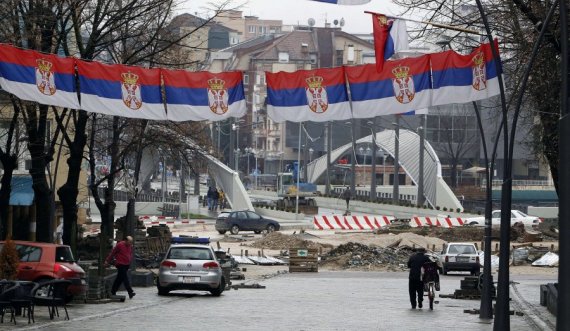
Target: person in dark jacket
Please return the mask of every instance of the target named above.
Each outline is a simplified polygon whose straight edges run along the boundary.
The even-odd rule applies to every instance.
[[[423,283],[421,275],[421,271],[422,267],[425,263],[430,262],[429,258],[425,254],[425,248],[418,248],[415,253],[409,259],[407,264],[410,269],[409,276],[409,290],[410,302],[413,310],[416,308],[416,301],[418,307],[422,309],[423,293]],[[415,300],[417,295],[417,301]]]
[[[351,188],[347,187],[346,188],[342,194],[342,196],[345,200],[346,202],[346,208],[347,212],[349,210],[349,206],[350,200],[352,196]]]
[[[131,288],[127,272],[130,266],[132,259],[132,252],[133,238],[128,235],[125,239],[117,243],[105,260],[105,268],[113,261],[115,266],[117,269],[117,276],[111,288],[111,293],[114,297],[121,284],[124,284],[125,289],[128,291],[129,298],[132,299],[136,295],[132,288]]]

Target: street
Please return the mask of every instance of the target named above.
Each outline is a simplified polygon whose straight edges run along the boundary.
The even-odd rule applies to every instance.
[[[322,271],[317,273],[280,274],[257,282],[266,289],[243,289],[226,291],[218,299],[205,292],[175,292],[168,296],[159,297],[154,287],[136,288],[137,296],[123,303],[73,305],[69,308],[71,320],[66,322],[61,317],[49,322],[46,307],[36,307],[36,324],[26,325],[24,318],[19,317],[17,327],[5,322],[0,329],[35,330],[166,330],[182,328],[186,330],[393,330],[439,330],[450,327],[460,330],[492,330],[492,322],[480,320],[477,314],[464,313],[464,309],[479,309],[479,301],[444,298],[436,298],[439,302],[432,311],[425,308],[411,310],[407,292],[407,272],[378,272]],[[540,316],[511,316],[511,330],[549,330],[555,318],[539,305],[538,285],[553,281],[555,277],[521,275],[513,277],[519,293],[528,305],[519,305],[515,295],[510,309],[518,310],[530,307]],[[442,276],[440,294],[451,294],[459,285],[465,274]]]

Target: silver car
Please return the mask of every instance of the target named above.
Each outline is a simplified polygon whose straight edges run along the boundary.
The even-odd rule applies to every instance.
[[[174,290],[187,290],[208,291],[214,296],[220,296],[225,287],[225,281],[220,264],[217,260],[212,248],[206,245],[192,244],[172,244],[168,250],[163,260],[160,265],[157,283],[158,295],[165,295]]]

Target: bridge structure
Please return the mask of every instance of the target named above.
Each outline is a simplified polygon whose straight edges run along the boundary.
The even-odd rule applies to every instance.
[[[377,147],[394,158],[396,142],[397,140],[399,144],[399,153],[398,158],[400,167],[415,185],[415,195],[410,199],[417,202],[417,190],[420,175],[419,156],[420,136],[413,131],[400,129],[397,138],[394,130],[386,130],[376,133],[374,139],[371,135],[358,139],[355,144],[357,149],[359,145],[376,143]],[[463,209],[460,202],[452,191],[442,178],[441,164],[438,157],[433,148],[427,141],[425,141],[424,156],[424,165],[423,169],[424,179],[424,195],[426,203],[433,207],[442,206],[455,209]],[[326,154],[308,163],[307,168],[308,181],[316,183],[322,175],[326,175],[327,163],[327,157]],[[349,151],[353,151],[352,143],[348,143],[331,151],[331,163],[333,164]],[[391,192],[387,196],[391,198]]]

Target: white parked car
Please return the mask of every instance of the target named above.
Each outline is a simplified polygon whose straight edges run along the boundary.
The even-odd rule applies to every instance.
[[[526,214],[518,210],[511,210],[511,226],[518,222],[523,223],[525,227],[532,228],[538,228],[538,225],[543,221],[540,217],[526,215]],[[465,219],[465,225],[474,226],[485,226],[485,216],[480,216],[482,217],[477,217]],[[500,226],[501,211],[500,210],[496,210],[492,212],[492,226]]]

